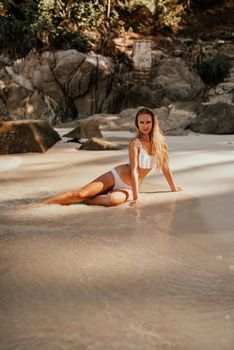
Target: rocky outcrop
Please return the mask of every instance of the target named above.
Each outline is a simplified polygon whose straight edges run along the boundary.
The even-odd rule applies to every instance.
[[[219,102],[207,105],[202,113],[201,113],[194,119],[189,128],[193,131],[201,133],[214,134],[230,134],[234,133],[234,104],[227,103],[223,102]]]
[[[118,111],[128,108],[143,105],[153,108],[157,108],[161,106],[166,106],[176,102],[185,102],[185,103],[194,101],[201,102],[203,98],[205,90],[205,85],[195,71],[191,70],[181,58],[177,58],[173,59],[169,57],[164,57],[159,53],[158,59],[154,58],[154,65],[148,76],[144,76],[140,75],[136,72],[126,73],[122,78],[122,88],[120,92],[118,104]]]
[[[0,122],[0,154],[11,154],[33,152],[45,152],[57,142],[61,139],[57,132],[53,129],[47,121],[33,121],[29,120],[27,121],[16,121]]]
[[[203,133],[218,134],[230,134],[234,133],[234,57],[229,56],[230,61],[232,65],[229,76],[225,80],[225,81],[213,87],[208,88],[206,94],[205,101],[201,104],[199,108],[200,112],[197,113],[197,117],[192,121],[189,127],[192,131]]]
[[[205,86],[198,75],[186,65],[185,61],[180,58],[173,59],[164,59],[161,64],[159,64],[157,75],[154,78],[154,82],[161,87],[164,93],[163,99],[161,103],[163,105],[167,105],[172,102],[179,102],[183,101],[185,102],[199,100],[201,101],[203,97],[205,89],[204,90]]]
[[[12,67],[8,66],[0,70],[0,120],[34,119],[44,119],[52,123],[60,116],[60,106],[57,102],[33,86],[31,81],[22,75],[16,73]]]
[[[232,103],[234,103],[234,64],[233,62],[233,67],[230,71],[230,72],[229,76],[225,79],[225,81],[221,83],[214,87],[211,87],[207,92],[207,96],[206,98],[208,103],[212,103],[211,104],[219,102]]]
[[[44,105],[50,107],[50,122],[67,121],[85,117],[101,110],[103,102],[109,93],[114,66],[110,58],[105,57],[91,53],[86,55],[75,50],[65,50],[67,51],[48,52],[50,51],[43,52],[41,55],[33,51],[24,59],[16,61],[13,66],[5,68],[0,71],[0,81],[2,81],[0,88],[0,95],[2,98],[2,104],[5,108],[5,116],[9,115],[19,119],[23,118],[43,118],[47,119],[47,112]],[[12,91],[15,100],[15,104],[10,108],[9,97],[4,91]],[[43,105],[40,113],[37,107],[39,103]],[[34,98],[37,93],[38,99]],[[14,91],[11,89],[14,84]]]
[[[86,117],[96,113],[115,113],[127,108],[143,105],[155,108],[178,101],[191,101],[203,95],[204,85],[196,74],[190,71],[182,59],[177,58],[170,61],[168,57],[160,54],[156,60],[155,58],[149,81],[142,81],[134,71],[125,73],[115,74],[115,66],[111,58],[102,56],[92,53],[84,54],[74,50],[52,52],[46,51],[41,54],[33,51],[24,59],[16,61],[12,66],[4,66],[0,71],[0,119],[45,119],[52,123],[65,122]]]
[[[169,107],[162,107],[154,111],[158,117],[160,127],[165,135],[183,135],[188,134],[188,128],[191,123],[196,117],[196,112],[195,114],[196,106],[194,103],[188,104],[180,103],[171,104]]]
[[[57,126],[73,122],[77,125],[78,120],[96,120],[103,130],[118,130],[122,128],[134,131],[133,121],[136,109],[142,106],[153,108],[157,114],[162,128],[165,134],[183,134],[188,132],[188,128],[197,115],[201,113],[209,104],[223,103],[232,104],[234,100],[234,57],[231,43],[222,44],[222,50],[230,61],[232,69],[229,76],[221,83],[216,86],[205,86],[195,69],[192,63],[199,62],[203,57],[203,48],[211,47],[208,55],[216,55],[220,50],[220,42],[204,45],[200,43],[195,44],[192,38],[153,37],[152,68],[146,74],[133,69],[131,62],[134,41],[143,38],[132,34],[128,41],[115,39],[116,47],[122,47],[122,53],[127,56],[127,61],[120,64],[114,63],[110,57],[105,57],[94,53],[84,54],[75,50],[53,51],[55,52],[45,51],[40,54],[33,51],[25,58],[12,63],[6,59],[0,60],[0,120],[36,119],[44,119]]]

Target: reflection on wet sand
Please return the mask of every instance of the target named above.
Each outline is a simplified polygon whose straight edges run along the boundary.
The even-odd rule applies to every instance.
[[[1,258],[4,262],[0,277],[1,283],[1,308],[5,311],[0,315],[1,327],[1,339],[4,349],[42,348],[71,349],[75,347],[83,349],[144,349],[159,348],[178,349],[193,348],[232,349],[233,340],[233,271],[227,271],[220,260],[213,253],[217,248],[214,239],[212,245],[208,243],[211,233],[199,217],[198,202],[190,199],[182,201],[178,200],[178,194],[171,194],[171,200],[165,203],[143,203],[141,207],[133,209],[126,207],[108,209],[108,216],[102,217],[107,214],[105,208],[88,207],[81,205],[72,208],[50,207],[50,217],[46,208],[31,209],[29,224],[27,214],[22,212],[11,218],[12,231],[3,236],[1,247]],[[194,236],[192,230],[183,227],[184,221],[181,215],[184,210],[196,220],[200,221],[199,234]],[[8,219],[2,215],[2,226],[3,232]],[[38,227],[36,233],[33,227]]]

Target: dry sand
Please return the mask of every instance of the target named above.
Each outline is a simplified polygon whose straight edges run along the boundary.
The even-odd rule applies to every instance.
[[[234,350],[234,237],[233,233],[234,195],[234,135],[223,136],[197,135],[167,137],[170,150],[171,166],[177,184],[183,188],[183,192],[171,193],[162,175],[157,176],[153,173],[146,178],[141,189],[142,205],[137,208],[129,208],[128,203],[116,208],[93,207],[82,204],[65,207],[54,205],[28,209],[14,210],[19,205],[31,203],[69,189],[78,188],[109,169],[127,159],[127,143],[131,134],[127,132],[103,132],[104,136],[122,143],[123,149],[116,151],[76,151],[77,144],[60,142],[44,154],[32,154],[0,156],[0,262],[0,350],[184,350]],[[64,135],[66,130],[60,130]]]

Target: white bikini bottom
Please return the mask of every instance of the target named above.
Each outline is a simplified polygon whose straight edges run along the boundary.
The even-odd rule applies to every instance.
[[[129,185],[128,185],[122,181],[119,175],[115,169],[112,169],[111,172],[114,178],[115,182],[114,186],[112,190],[119,189],[126,189],[130,190],[133,188]]]

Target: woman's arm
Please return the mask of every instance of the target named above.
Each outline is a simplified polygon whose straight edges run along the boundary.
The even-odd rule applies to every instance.
[[[162,169],[164,175],[170,187],[173,192],[178,192],[183,190],[181,188],[176,186],[174,182],[174,181],[171,170],[170,169],[168,162],[166,162]]]
[[[136,204],[139,200],[138,180],[138,146],[135,140],[133,138],[129,143],[129,158],[130,162],[131,180],[133,196],[133,199],[131,203],[129,204],[132,206]]]

